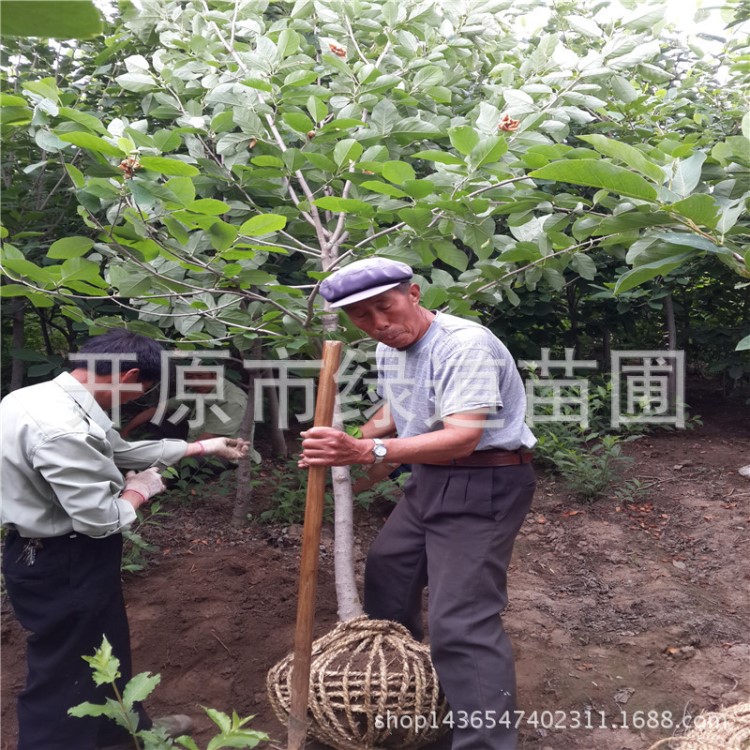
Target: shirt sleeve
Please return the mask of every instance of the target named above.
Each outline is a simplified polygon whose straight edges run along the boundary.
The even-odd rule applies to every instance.
[[[500,375],[504,362],[500,360],[490,351],[480,347],[472,346],[459,348],[443,358],[437,365],[435,372],[435,385],[436,415],[440,420],[450,415],[480,409],[499,410],[503,404],[500,389]]]
[[[93,537],[103,537],[120,531],[132,523],[136,518],[135,510],[131,504],[119,497],[124,485],[124,479],[109,454],[110,450],[106,442],[91,433],[81,432],[71,432],[55,436],[41,443],[33,453],[32,464],[49,485],[56,501],[70,518],[74,531]]]
[[[184,440],[169,439],[136,441],[130,442],[123,439],[117,430],[112,429],[108,432],[107,437],[112,447],[114,463],[120,468],[126,470],[141,470],[153,466],[165,468],[177,462],[184,456],[187,449],[187,444]]]

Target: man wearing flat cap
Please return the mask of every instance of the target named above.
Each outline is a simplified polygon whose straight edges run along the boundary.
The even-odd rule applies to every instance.
[[[431,312],[420,305],[420,291],[410,267],[400,262],[377,257],[354,262],[330,275],[319,289],[332,308],[342,308],[355,325],[377,341],[378,392],[386,405],[363,426],[361,439],[330,428],[314,427],[303,434],[301,466],[389,463],[412,465],[412,474],[396,507],[369,551],[365,573],[364,607],[369,617],[402,622],[418,640],[423,636],[421,605],[423,588],[429,584],[429,629],[432,658],[453,715],[453,750],[514,750],[517,746],[515,707],[516,684],[512,650],[499,615],[507,603],[507,571],[515,538],[529,508],[536,483],[529,450],[536,440],[524,422],[526,407],[524,386],[509,351],[486,327],[447,314]]]

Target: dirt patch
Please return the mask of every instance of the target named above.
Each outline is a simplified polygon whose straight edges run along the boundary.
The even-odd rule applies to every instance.
[[[750,422],[746,406],[715,403],[697,406],[706,424],[696,429],[649,436],[626,446],[635,460],[630,474],[641,481],[646,493],[625,504],[609,498],[588,506],[571,501],[560,483],[542,476],[532,512],[519,535],[510,576],[510,605],[504,620],[516,648],[521,720],[521,750],[644,750],[656,739],[671,735],[690,715],[750,699],[750,570],[746,559],[750,533],[750,482],[736,473],[739,466],[750,463]],[[187,711],[197,718],[199,744],[205,744],[213,726],[199,706],[257,715],[251,726],[266,730],[283,746],[286,733],[273,716],[265,691],[266,670],[291,649],[295,621],[299,551],[299,529],[255,526],[241,531],[228,528],[229,501],[212,496],[187,506],[173,504],[164,525],[147,532],[161,550],[146,574],[127,577],[126,588],[136,671],[161,672],[162,681],[149,705],[153,715]],[[14,694],[24,682],[24,636],[4,602],[2,626],[2,750],[15,748]],[[326,530],[322,547],[316,632],[323,635],[336,621],[331,532]],[[384,519],[379,513],[360,514],[358,561]]]

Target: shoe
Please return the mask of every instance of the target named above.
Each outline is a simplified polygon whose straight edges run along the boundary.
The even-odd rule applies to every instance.
[[[153,719],[153,729],[160,728],[164,730],[168,737],[175,738],[186,734],[193,730],[194,724],[193,720],[187,715],[176,714],[174,715],[169,715]]]
[[[153,719],[153,729],[162,728],[169,738],[175,738],[186,734],[192,730],[194,726],[194,722],[189,716],[176,714]],[[99,747],[98,750],[133,750],[134,746],[132,740],[114,745]]]

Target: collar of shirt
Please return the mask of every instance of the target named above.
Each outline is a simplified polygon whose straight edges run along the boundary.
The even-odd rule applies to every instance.
[[[106,432],[113,427],[113,423],[96,401],[92,393],[81,383],[77,380],[68,372],[64,372],[55,378],[54,382],[71,397],[94,422]]]

